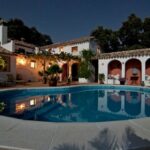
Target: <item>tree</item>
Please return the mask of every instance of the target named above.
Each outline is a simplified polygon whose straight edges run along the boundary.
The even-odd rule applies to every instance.
[[[150,18],[145,18],[143,24],[143,31],[144,31],[142,35],[142,45],[145,47],[150,47]]]
[[[83,59],[82,60],[79,67],[79,76],[80,78],[84,78],[88,79],[90,76],[92,72],[91,65],[90,61],[91,61],[92,56],[94,56],[93,52],[90,50],[86,50],[86,49],[82,51],[81,55]]]
[[[128,20],[124,22],[123,21],[122,27],[119,29],[118,34],[119,32],[119,36],[121,43],[121,47],[123,50],[126,49],[132,49],[133,47],[137,48],[141,48],[142,47],[141,42],[141,38],[142,34],[141,33],[143,32],[142,27],[142,20],[134,14],[131,14],[128,18]]]
[[[8,28],[8,37],[11,39],[19,40],[24,39],[24,41],[30,43],[34,44],[38,46],[49,45],[47,44],[52,44],[52,40],[51,40],[50,36],[46,35],[41,33],[34,27],[29,28],[29,27],[25,25],[23,21],[19,19],[10,19],[7,24]]]
[[[109,52],[118,51],[119,47],[119,43],[120,45],[117,32],[113,31],[109,29],[105,29],[101,26],[100,26],[90,34],[93,36],[94,36],[97,41],[98,45],[99,45],[102,52],[107,52],[105,53]]]
[[[92,37],[93,35],[97,41],[97,42],[100,47],[102,52],[111,52],[124,50],[137,49],[142,48],[146,48],[150,47],[150,18],[145,18],[143,22],[142,21],[139,17],[134,14],[131,14],[127,19],[127,20],[123,22],[121,27],[118,30],[114,31],[110,29],[105,28],[101,26],[100,26],[91,33]]]

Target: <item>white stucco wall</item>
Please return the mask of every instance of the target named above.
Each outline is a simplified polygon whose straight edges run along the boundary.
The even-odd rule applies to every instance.
[[[141,67],[142,71],[141,69],[142,75],[142,81],[145,81],[145,72],[146,62],[150,57],[150,56],[135,56],[133,57],[116,58],[102,59],[99,59],[98,66],[99,66],[98,69],[99,74],[103,74],[101,73],[105,74],[105,79],[104,83],[107,84],[108,82],[108,64],[113,60],[117,60],[121,62],[122,66],[122,70],[121,77],[125,77],[125,65],[128,60],[132,59],[136,59],[140,61],[141,63]]]
[[[61,52],[60,53],[60,48],[64,49],[63,50],[63,52],[68,53],[69,53],[76,56],[80,55],[82,50],[85,49],[89,49],[89,42],[88,41],[86,42],[73,44],[64,46],[56,47],[57,48],[52,48],[52,52],[56,54],[60,54]],[[76,53],[72,53],[72,47],[76,47],[77,46],[78,47],[78,51]]]
[[[6,49],[12,52],[14,52],[15,48],[15,46],[13,40],[11,40],[11,41],[2,45],[1,46]]]

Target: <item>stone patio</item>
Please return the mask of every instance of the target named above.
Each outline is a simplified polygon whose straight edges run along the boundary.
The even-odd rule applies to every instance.
[[[0,116],[0,145],[1,149],[19,149],[50,150],[107,150],[146,150],[150,150],[150,119],[148,118],[132,120],[124,121],[109,122],[95,123],[54,123],[33,121],[29,121],[21,120]]]

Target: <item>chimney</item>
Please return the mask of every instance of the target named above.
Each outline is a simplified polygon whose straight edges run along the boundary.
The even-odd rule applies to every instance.
[[[2,19],[0,21],[0,41],[1,45],[2,45],[8,42],[7,33],[7,24],[6,26],[7,22]]]

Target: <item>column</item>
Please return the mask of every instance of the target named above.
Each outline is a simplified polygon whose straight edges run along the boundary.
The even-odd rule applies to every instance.
[[[141,94],[141,111],[140,115],[143,116],[145,116],[145,94]]]
[[[142,63],[142,67],[141,71],[143,71],[141,73],[142,77],[142,81],[145,81],[145,73],[146,67],[145,62],[146,64],[145,60],[141,61]]]
[[[125,62],[122,62],[122,70],[121,74],[122,78],[125,78]]]

